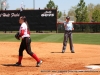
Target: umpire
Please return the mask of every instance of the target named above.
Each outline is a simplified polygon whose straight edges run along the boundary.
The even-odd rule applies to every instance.
[[[68,40],[69,37],[70,49],[71,53],[76,53],[74,51],[72,39],[72,30],[74,30],[72,22],[70,22],[70,17],[68,15],[66,18],[66,22],[64,22],[64,26],[65,30],[64,35],[63,45],[62,52],[63,54],[65,52]]]

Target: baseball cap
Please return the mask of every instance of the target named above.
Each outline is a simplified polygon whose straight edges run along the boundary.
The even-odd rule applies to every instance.
[[[70,19],[69,15],[68,17],[67,15],[66,19]]]

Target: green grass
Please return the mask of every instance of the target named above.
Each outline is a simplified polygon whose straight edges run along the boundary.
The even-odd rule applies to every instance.
[[[89,33],[91,34],[87,33],[73,33],[73,42],[79,44],[93,44],[100,45],[100,34],[98,33],[99,34],[95,34]],[[65,34],[61,33],[59,33],[55,34],[57,33],[52,34],[48,33],[50,34],[46,33],[47,34],[42,33],[40,34],[31,34],[32,43],[33,42],[49,42],[62,43],[63,41],[63,35]],[[5,42],[20,42],[14,38],[14,35],[16,34],[7,34],[3,33],[5,34],[0,34],[0,41]]]
[[[32,41],[39,42],[62,42],[63,34],[33,34],[32,36],[31,34]]]
[[[95,44],[100,45],[100,34],[96,34],[90,33],[91,34],[87,33],[82,33],[84,34],[75,34],[73,35],[73,39],[74,43],[85,44]]]

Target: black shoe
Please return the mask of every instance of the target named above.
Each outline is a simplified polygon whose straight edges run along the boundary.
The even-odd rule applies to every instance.
[[[62,50],[62,53],[65,53],[65,50]]]
[[[17,63],[13,65],[15,66],[22,66],[21,63],[17,62]]]
[[[71,53],[75,53],[72,49]]]
[[[41,59],[39,63],[38,61],[36,67],[40,67],[40,66],[42,63]]]

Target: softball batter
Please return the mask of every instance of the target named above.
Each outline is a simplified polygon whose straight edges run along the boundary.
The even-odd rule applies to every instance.
[[[66,22],[64,24],[65,31],[64,35],[64,39],[63,44],[62,53],[64,53],[65,52],[68,40],[69,37],[70,48],[71,52],[72,53],[76,53],[74,51],[72,39],[72,30],[74,30],[73,25],[70,21],[69,23],[70,17],[68,15],[66,18]]]
[[[25,48],[26,50],[26,52],[37,61],[37,63],[36,67],[39,67],[40,66],[42,62],[36,55],[37,54],[34,54],[31,50],[31,45],[30,47],[31,41],[30,34],[30,30],[25,16],[21,16],[19,20],[19,22],[21,25],[19,31],[19,39],[21,36],[22,40],[19,48],[19,57],[18,62],[14,65],[17,66],[21,66],[21,62],[23,57],[23,52]]]

